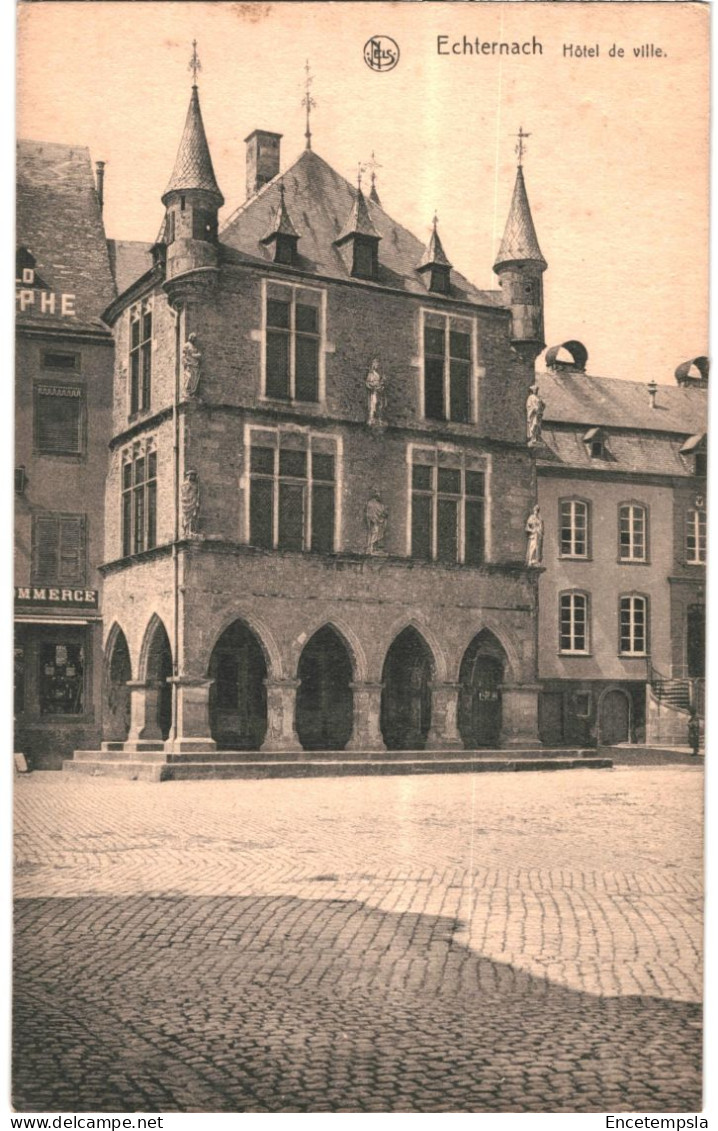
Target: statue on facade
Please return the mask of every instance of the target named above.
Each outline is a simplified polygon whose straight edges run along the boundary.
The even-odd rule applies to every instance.
[[[367,531],[366,553],[370,555],[385,553],[383,546],[388,520],[388,510],[382,501],[378,491],[374,491],[367,502],[365,510],[365,519]]]
[[[535,446],[541,442],[541,433],[543,416],[545,409],[545,403],[540,396],[538,392],[538,386],[534,383],[530,388],[529,394],[526,403],[526,414],[527,438],[529,446]]]
[[[202,353],[196,343],[197,334],[191,332],[182,350],[183,384],[183,394],[185,398],[193,398],[197,396],[201,375],[201,367]]]
[[[384,411],[386,403],[386,382],[379,370],[379,359],[375,357],[372,361],[370,369],[366,377],[365,382],[368,394],[367,423],[371,426],[379,426],[384,425]]]
[[[200,511],[200,492],[198,472],[193,470],[185,471],[184,481],[181,488],[181,514],[182,538],[199,538],[198,524]]]
[[[540,515],[540,509],[537,503],[526,521],[525,531],[528,536],[526,556],[526,565],[530,567],[540,566],[542,562],[544,527],[544,523]]]

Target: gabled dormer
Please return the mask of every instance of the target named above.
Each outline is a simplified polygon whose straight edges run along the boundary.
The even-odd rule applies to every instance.
[[[689,437],[681,447],[680,453],[690,471],[697,477],[707,477],[707,434],[703,432]]]
[[[449,294],[451,290],[451,273],[452,265],[445,253],[438,232],[438,218],[435,214],[433,221],[432,233],[429,242],[417,267],[417,271],[423,278],[428,290],[435,293],[444,294]]]
[[[288,212],[285,199],[285,188],[283,182],[279,185],[280,201],[273,214],[268,231],[260,241],[269,251],[275,262],[287,265],[293,265],[296,261],[299,236]]]
[[[587,430],[583,437],[583,441],[586,446],[588,454],[592,460],[605,460],[610,458],[610,453],[608,445],[608,439],[606,431],[603,427],[597,426]]]
[[[348,271],[353,277],[375,280],[378,274],[378,246],[381,238],[371,219],[367,203],[362,191],[359,179],[353,206],[346,222],[334,244],[339,249]]]

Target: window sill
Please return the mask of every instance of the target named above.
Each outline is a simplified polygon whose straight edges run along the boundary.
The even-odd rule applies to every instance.
[[[619,652],[617,655],[620,660],[646,660],[650,658],[649,654],[647,652],[637,653],[627,653]]]
[[[85,461],[87,457],[86,451],[60,451],[41,449],[36,447],[32,454],[37,458],[41,458],[60,459],[79,463]]]
[[[583,556],[567,554],[559,554],[558,556],[560,561],[589,562],[593,561],[592,556],[587,555]]]
[[[262,395],[259,399],[260,404],[273,408],[305,408],[309,410],[325,407],[325,401],[320,399],[314,400],[303,400],[297,398]]]
[[[588,651],[566,651],[560,650],[558,654],[561,658],[592,658],[592,653]]]
[[[646,558],[642,559],[632,559],[617,557],[617,564],[624,566],[648,566],[651,564],[650,560]]]
[[[685,561],[685,565],[689,567],[705,567],[708,561],[704,560],[702,561]]]

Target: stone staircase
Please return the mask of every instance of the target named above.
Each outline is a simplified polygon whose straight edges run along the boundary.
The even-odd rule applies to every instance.
[[[70,773],[150,781],[322,777],[495,772],[528,772],[576,769],[610,769],[613,763],[609,757],[597,755],[594,750],[533,748],[522,750],[440,751],[310,751],[290,752],[218,751],[207,753],[173,753],[155,750],[127,753],[120,750],[77,750],[72,759],[63,762],[63,771]]]

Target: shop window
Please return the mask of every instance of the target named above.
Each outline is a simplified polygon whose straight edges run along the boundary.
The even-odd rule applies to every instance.
[[[336,442],[331,436],[263,431],[252,433],[250,453],[249,541],[253,545],[269,549],[276,548],[331,553],[335,550],[337,456]]]
[[[424,395],[423,414],[426,419],[467,423],[471,420],[471,378],[473,366],[471,324],[468,320],[430,313],[424,315],[423,330],[423,364]]]
[[[309,289],[271,283],[267,285],[265,300],[265,317],[266,321],[264,391],[266,397],[283,400],[316,403],[320,397],[321,292]]]
[[[81,515],[49,514],[34,516],[32,526],[32,581],[37,584],[50,583],[58,585],[83,585],[86,577],[86,517]]]
[[[39,652],[40,671],[38,680],[40,713],[52,715],[77,715],[83,713],[84,681],[84,648],[79,642],[69,641],[62,643],[44,641],[40,643]]]
[[[153,441],[140,445],[136,445],[124,452],[122,468],[122,496],[121,531],[123,556],[140,553],[155,547],[157,540],[157,453],[153,446]]]
[[[620,637],[620,654],[626,656],[645,656],[648,651],[648,601],[643,595],[627,595],[620,598],[619,607]]]
[[[478,565],[484,561],[484,507],[485,477],[483,471],[466,466],[461,454],[450,454],[430,449],[414,449],[412,456],[411,502],[411,556],[420,559],[457,564]],[[446,460],[453,461],[454,466],[446,465]]]
[[[572,592],[560,594],[560,652],[567,654],[588,654],[589,648],[589,600],[587,594],[580,592]]]
[[[626,503],[619,506],[619,561],[624,562],[646,562],[647,558],[648,514],[646,507],[638,503]]]
[[[559,505],[560,556],[568,558],[588,559],[589,555],[589,504],[583,500],[575,499],[561,499]]]
[[[40,453],[74,455],[82,454],[84,447],[84,388],[76,385],[39,384],[35,386],[35,437],[37,449]]]
[[[152,354],[152,306],[148,301],[130,308],[130,343],[129,358],[130,380],[130,415],[150,409],[151,400]]]

